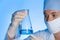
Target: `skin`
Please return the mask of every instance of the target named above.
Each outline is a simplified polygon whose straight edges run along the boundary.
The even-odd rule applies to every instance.
[[[51,21],[59,17],[60,17],[60,11],[50,10],[45,10],[44,13],[46,21]],[[55,40],[60,40],[60,32],[54,34]]]

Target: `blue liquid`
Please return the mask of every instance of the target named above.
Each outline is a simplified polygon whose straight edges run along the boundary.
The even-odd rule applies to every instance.
[[[31,30],[20,30],[20,34],[32,34],[34,32]]]

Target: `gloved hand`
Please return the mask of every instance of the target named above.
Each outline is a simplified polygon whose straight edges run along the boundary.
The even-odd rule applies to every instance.
[[[19,26],[16,26],[17,25],[19,25],[22,20],[27,16],[27,11],[25,10],[23,11],[22,9],[22,11],[15,13],[13,17],[12,24],[13,25],[14,25],[17,27]]]
[[[31,35],[31,40],[43,40],[43,38],[35,36],[36,35]]]
[[[26,10],[23,10],[15,12],[13,16],[11,17],[13,18],[12,21],[12,25],[10,25],[10,27],[8,31],[8,36],[12,38],[14,37],[17,29],[22,20],[27,16],[27,11]]]

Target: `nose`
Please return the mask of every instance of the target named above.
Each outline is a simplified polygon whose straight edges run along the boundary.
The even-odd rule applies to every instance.
[[[47,17],[47,21],[52,21],[53,20],[53,16],[51,15],[50,15]]]

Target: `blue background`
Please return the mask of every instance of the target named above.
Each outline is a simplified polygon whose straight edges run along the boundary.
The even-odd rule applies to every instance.
[[[44,4],[44,0],[0,0],[0,40],[4,40],[6,34],[10,23],[11,23],[11,18],[13,13],[18,10],[25,9],[29,9],[29,14],[31,19],[33,31],[35,32],[39,30],[43,30],[47,28],[44,22],[43,8]]]

